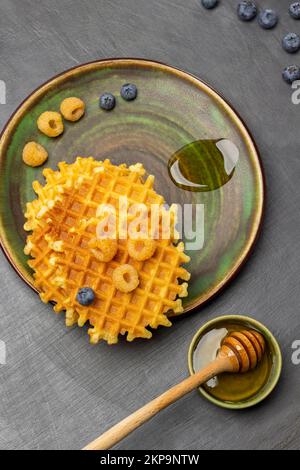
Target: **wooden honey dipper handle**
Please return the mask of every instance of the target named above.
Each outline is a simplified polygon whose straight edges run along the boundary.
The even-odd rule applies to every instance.
[[[85,447],[83,450],[102,450],[109,449],[120,441],[141,425],[152,418],[162,410],[213,377],[223,372],[238,372],[245,371],[247,366],[254,363],[254,359],[252,356],[251,361],[249,357],[256,349],[253,347],[250,352],[245,348],[245,342],[241,342],[236,338],[232,341],[227,342],[232,336],[228,336],[225,340],[216,359],[202,370],[187,378],[130,415],[101,435]],[[260,359],[256,353],[256,364]]]
[[[218,358],[212,363],[204,369],[197,373],[187,378],[133,413],[114,426],[92,442],[86,446],[83,450],[100,450],[109,449],[141,425],[153,417],[163,409],[170,405],[217,374],[227,370],[228,364],[228,357]]]

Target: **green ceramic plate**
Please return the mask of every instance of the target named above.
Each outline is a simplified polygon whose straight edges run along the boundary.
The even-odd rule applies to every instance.
[[[0,225],[1,245],[11,264],[22,278],[32,287],[32,275],[23,251],[26,234],[23,229],[25,204],[34,198],[32,183],[35,179],[43,181],[42,168],[32,169],[22,163],[22,148],[27,141],[36,140],[48,149],[49,159],[46,165],[55,169],[59,161],[73,162],[76,156],[93,156],[99,160],[109,156],[113,163],[129,163],[142,162],[147,170],[156,176],[156,189],[163,194],[168,203],[199,203],[204,205],[205,228],[204,247],[199,251],[190,251],[191,261],[188,267],[192,274],[188,297],[185,301],[185,312],[201,305],[219,291],[237,272],[251,251],[261,223],[263,209],[264,189],[262,172],[258,154],[253,141],[241,119],[222,97],[199,79],[187,73],[169,66],[151,61],[134,59],[112,59],[85,64],[63,73],[43,85],[24,101],[6,125],[0,140]],[[176,186],[169,177],[168,161],[175,152],[186,145],[200,139],[229,139],[238,147],[240,154],[233,176],[225,185],[216,190],[204,192],[190,192]],[[87,109],[85,117],[77,123],[66,123],[64,135],[51,140],[37,131],[36,122],[39,115],[46,110],[58,110],[61,100],[70,96],[79,96],[85,101]],[[106,91],[114,93],[117,98],[117,106],[111,113],[100,110],[98,105],[99,95]],[[120,87],[127,82],[135,82],[139,91],[138,98],[132,102],[125,102],[120,96]]]

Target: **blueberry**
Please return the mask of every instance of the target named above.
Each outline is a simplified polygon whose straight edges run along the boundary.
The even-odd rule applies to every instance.
[[[116,100],[114,96],[110,93],[105,93],[100,96],[99,104],[101,108],[108,111],[113,109],[114,108],[116,104]]]
[[[88,306],[92,304],[94,302],[95,298],[95,294],[93,290],[93,289],[86,287],[84,288],[79,289],[77,294],[76,299],[79,304],[84,306]]]
[[[216,7],[218,5],[219,1],[220,0],[201,0],[202,6],[207,9],[212,9]]]
[[[257,9],[256,4],[252,1],[243,1],[238,4],[237,11],[237,13],[240,19],[244,21],[250,21],[256,17],[257,13]]]
[[[270,9],[265,9],[259,13],[258,20],[259,25],[263,28],[266,29],[270,29],[275,27],[278,22],[278,15],[274,10]]]
[[[292,17],[296,19],[300,19],[300,2],[295,2],[291,4],[289,8],[289,12]]]
[[[137,89],[136,85],[128,83],[123,85],[120,92],[123,99],[127,101],[131,101],[135,99],[137,96]]]
[[[285,50],[290,53],[292,53],[297,52],[300,48],[300,38],[298,34],[294,33],[288,33],[282,40],[282,45],[284,49]]]
[[[283,78],[287,83],[291,84],[296,80],[300,80],[300,67],[296,65],[290,65],[284,69],[282,74]]]

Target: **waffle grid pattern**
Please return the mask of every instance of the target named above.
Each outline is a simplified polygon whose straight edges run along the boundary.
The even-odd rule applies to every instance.
[[[141,178],[144,172],[142,166],[130,170],[123,165],[116,167],[107,160],[103,163],[97,162],[91,158],[78,158],[73,165],[60,164],[60,172],[45,171],[46,185],[36,187],[39,198],[27,206],[27,229],[33,227],[33,233],[28,237],[27,250],[33,258],[29,263],[35,272],[35,281],[44,302],[55,301],[55,311],[66,310],[66,322],[68,326],[77,322],[82,327],[88,320],[91,326],[89,333],[92,344],[104,339],[109,343],[117,343],[119,334],[127,334],[127,340],[132,341],[135,337],[149,338],[153,335],[146,327],[156,328],[160,325],[171,326],[166,314],[169,310],[182,311],[181,297],[187,295],[187,283],[179,284],[178,279],[189,280],[189,273],[180,265],[188,261],[188,257],[184,254],[182,242],[175,246],[171,240],[157,239],[157,247],[153,257],[146,261],[136,261],[129,257],[126,240],[118,240],[118,253],[112,261],[105,263],[98,261],[88,247],[90,241],[95,237],[97,207],[102,203],[117,206],[120,196],[127,196],[129,204],[140,202],[149,206],[154,203],[162,205],[165,200],[153,190],[154,177],[149,176],[144,183]],[[114,269],[124,263],[132,264],[139,272],[140,284],[132,293],[126,294],[117,290],[112,283],[112,273]],[[79,288],[85,286],[92,287],[96,294],[96,301],[89,307],[83,307],[76,302],[76,295]],[[54,205],[50,204],[53,197],[57,198]],[[79,182],[79,174],[84,175]],[[42,210],[42,217],[37,216]]]

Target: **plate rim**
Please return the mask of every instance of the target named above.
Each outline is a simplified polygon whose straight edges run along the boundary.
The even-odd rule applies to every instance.
[[[6,141],[14,127],[26,112],[28,110],[23,108],[26,103],[28,107],[32,103],[33,103],[50,89],[61,81],[88,71],[96,69],[98,64],[100,67],[121,64],[149,66],[169,72],[191,82],[217,102],[225,110],[240,132],[249,151],[254,157],[256,173],[258,178],[259,188],[256,213],[246,245],[241,252],[236,261],[226,276],[203,296],[186,307],[180,315],[181,316],[193,311],[211,301],[227,287],[237,276],[250,257],[261,232],[262,224],[265,212],[266,186],[265,174],[260,153],[255,140],[251,132],[241,116],[227,99],[218,91],[201,78],[176,66],[169,65],[163,62],[155,60],[142,58],[122,57],[99,59],[86,62],[67,69],[51,77],[36,88],[25,97],[10,116],[2,128],[0,135],[0,164],[2,162]],[[38,294],[39,292],[31,282],[25,276],[14,261],[11,255],[10,250],[6,247],[1,212],[0,215],[0,246],[3,253],[14,270],[18,275],[32,290]],[[171,317],[180,316],[173,313],[171,313]]]

